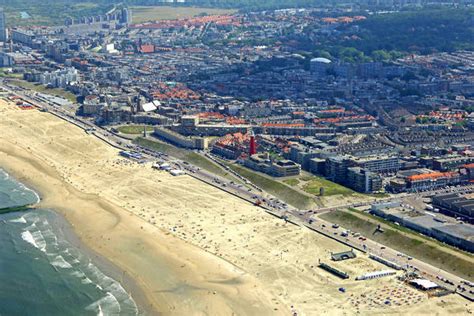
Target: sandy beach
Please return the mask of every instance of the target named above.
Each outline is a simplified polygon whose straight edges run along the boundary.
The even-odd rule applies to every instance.
[[[119,157],[117,150],[79,129],[49,114],[33,110],[26,111],[0,100],[0,166],[37,190],[42,196],[41,206],[57,210],[68,220],[83,243],[105,257],[134,280],[152,313],[184,315],[266,315],[289,314],[293,311],[301,315],[403,314],[422,315],[469,314],[474,305],[454,295],[441,298],[431,298],[391,278],[362,282],[351,280],[342,281],[317,267],[318,259],[328,262],[330,253],[347,249],[342,245],[305,229],[285,223],[265,213],[259,208],[187,176],[173,177],[165,172],[151,170],[150,164],[137,164]],[[387,268],[358,253],[358,259],[333,264],[353,276]],[[384,306],[372,298],[395,292],[407,299],[400,299],[400,305]],[[340,286],[346,287],[346,294],[338,291]]]

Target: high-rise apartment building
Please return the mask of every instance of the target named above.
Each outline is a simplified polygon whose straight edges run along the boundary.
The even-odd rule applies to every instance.
[[[3,8],[0,8],[0,42],[6,42],[7,40],[7,36],[6,23],[5,14]]]

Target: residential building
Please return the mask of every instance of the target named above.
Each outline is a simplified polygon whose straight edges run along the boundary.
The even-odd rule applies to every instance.
[[[377,192],[382,190],[382,180],[381,176],[376,173],[370,171],[366,169],[363,169],[359,167],[351,167],[353,168],[348,168],[347,177],[348,178],[347,183],[348,187],[349,187],[356,191],[364,193],[368,193]]]
[[[437,189],[445,187],[449,185],[455,185],[461,183],[461,177],[459,173],[453,172],[431,172],[433,173],[420,174],[416,174],[406,177],[407,186],[407,190],[412,192],[417,191],[423,191]]]
[[[400,165],[399,158],[397,157],[383,155],[381,156],[371,156],[359,158],[360,157],[355,157],[351,158],[353,164],[364,169],[374,172],[379,173],[396,173],[400,169]]]
[[[8,38],[6,24],[6,20],[4,10],[3,8],[0,8],[0,42],[7,42]]]
[[[270,160],[268,153],[263,154],[255,154],[244,160],[244,165],[249,168],[260,172],[268,174],[275,177],[280,177],[295,176],[300,174],[301,170],[300,165],[292,161],[288,160],[280,160],[274,161]]]
[[[155,127],[154,132],[155,135],[168,141],[179,146],[186,148],[203,150],[208,148],[208,139],[204,137],[190,137],[184,136],[169,129],[164,127]]]

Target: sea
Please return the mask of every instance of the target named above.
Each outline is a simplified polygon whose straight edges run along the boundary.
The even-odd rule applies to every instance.
[[[0,315],[141,315],[135,302],[119,282],[108,275],[105,268],[99,268],[100,264],[94,262],[92,253],[84,250],[80,243],[73,240],[68,223],[59,215],[52,210],[35,208],[24,211],[0,214]],[[13,178],[0,168],[0,209],[35,204],[41,199],[38,194]]]

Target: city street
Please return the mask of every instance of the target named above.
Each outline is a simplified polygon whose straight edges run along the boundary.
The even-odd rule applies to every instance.
[[[466,280],[414,258],[408,256],[399,252],[387,245],[383,245],[368,238],[349,234],[344,237],[340,235],[345,229],[341,227],[333,228],[333,224],[313,215],[344,208],[370,206],[372,202],[348,204],[341,206],[302,211],[289,206],[275,197],[261,190],[254,185],[247,185],[235,183],[194,166],[189,163],[149,149],[143,148],[133,144],[131,140],[118,136],[85,120],[79,118],[65,110],[39,100],[33,95],[25,93],[18,88],[3,85],[2,88],[13,94],[17,94],[40,109],[45,110],[81,128],[117,148],[123,150],[134,151],[142,154],[145,160],[165,162],[169,163],[172,167],[183,171],[190,176],[247,201],[258,205],[267,212],[288,222],[307,228],[367,254],[374,254],[384,259],[402,266],[405,270],[410,271],[416,270],[424,277],[452,290],[456,290],[457,285],[465,285]],[[441,193],[447,190],[438,190],[410,194],[419,198]],[[472,190],[474,185],[464,187],[452,188],[449,192],[458,191],[458,192]],[[386,202],[400,198],[379,198],[377,202]],[[245,179],[241,178],[244,183],[250,182]],[[448,282],[441,282],[440,277]],[[404,197],[411,196],[404,193]]]

